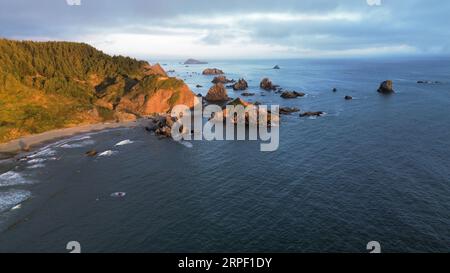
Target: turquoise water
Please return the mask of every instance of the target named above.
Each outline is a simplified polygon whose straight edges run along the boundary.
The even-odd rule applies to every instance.
[[[189,144],[157,139],[141,128],[112,130],[81,136],[49,145],[33,158],[20,162],[11,160],[0,162],[0,252],[66,252],[65,247],[68,241],[79,241],[84,252],[365,252],[368,241],[379,241],[384,252],[448,252],[450,248],[450,156],[450,59],[436,60],[297,60],[213,62],[207,65],[192,65],[188,67],[174,62],[164,62],[166,70],[176,69],[172,75],[185,79],[195,93],[206,94],[213,78],[197,74],[207,67],[216,67],[226,71],[228,79],[243,77],[249,81],[249,92],[257,94],[245,100],[300,108],[304,111],[324,111],[327,115],[315,119],[301,118],[296,114],[281,117],[280,146],[276,152],[262,153],[258,142],[240,141],[193,141]],[[305,92],[307,96],[293,100],[283,100],[276,93],[259,90],[259,80],[268,77],[285,89]],[[387,79],[394,80],[395,95],[380,96],[376,91],[380,83]],[[97,158],[85,158],[84,153],[91,149],[111,152]],[[418,80],[440,81],[440,84],[417,84]],[[128,138],[133,142],[122,146],[114,145]],[[110,196],[116,192],[125,192],[126,196],[119,198]],[[240,93],[229,90],[229,96],[238,97]],[[343,100],[345,95],[354,96],[352,101]],[[278,63],[280,70],[270,69]],[[205,87],[196,88],[197,83]]]

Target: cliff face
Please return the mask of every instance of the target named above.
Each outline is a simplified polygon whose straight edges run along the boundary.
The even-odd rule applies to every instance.
[[[183,81],[173,78],[169,78],[163,68],[158,64],[152,65],[147,62],[120,56],[109,56],[86,44],[62,42],[23,42],[0,39],[0,143],[23,136],[55,129],[108,121],[132,120],[139,116],[155,113],[165,113],[171,110],[174,105],[184,104],[192,108],[195,96]]]
[[[178,79],[165,77],[153,76],[146,77],[132,88],[129,92],[122,97],[116,109],[122,111],[132,113],[139,115],[149,115],[155,113],[168,113],[175,105],[183,104],[191,108],[194,106],[194,101],[195,95],[184,82]]]

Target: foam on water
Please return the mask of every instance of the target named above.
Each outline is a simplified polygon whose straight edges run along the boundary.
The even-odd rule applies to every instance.
[[[68,149],[75,148],[80,148],[91,145],[95,144],[95,141],[91,140],[87,140],[77,143],[67,143],[60,146],[62,148]]]
[[[48,148],[44,148],[33,154],[26,157],[29,159],[37,158],[42,157],[50,157],[56,155],[56,151],[52,149],[47,147]]]
[[[44,158],[34,158],[36,159],[32,159],[27,162],[27,163],[32,165],[33,164],[37,164],[42,163],[48,160]]]
[[[12,171],[10,171],[0,175],[0,187],[4,187],[13,186],[17,185],[30,184],[31,182],[25,179],[22,175],[22,174]]]
[[[34,165],[28,166],[27,169],[35,169],[47,167],[46,166],[45,164],[36,164]]]
[[[19,205],[31,197],[31,192],[23,190],[11,190],[4,192],[0,192],[0,213],[13,209],[18,209],[22,206]]]
[[[122,141],[116,144],[115,146],[121,146],[130,144],[134,143],[134,142],[128,139],[123,141]]]
[[[111,156],[118,153],[118,151],[106,150],[108,151],[103,152],[98,155],[100,157],[104,157]]]
[[[184,141],[180,141],[179,143],[184,146],[188,148],[193,148],[193,144],[190,142]]]

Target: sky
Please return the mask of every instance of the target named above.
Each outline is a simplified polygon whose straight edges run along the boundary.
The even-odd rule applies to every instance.
[[[396,56],[450,55],[450,1],[434,0],[230,0],[223,1],[187,0],[5,0],[0,0],[0,37],[12,39],[41,40],[64,40],[88,43],[109,54],[118,54],[142,58],[175,59],[179,58],[218,59],[322,58]]]

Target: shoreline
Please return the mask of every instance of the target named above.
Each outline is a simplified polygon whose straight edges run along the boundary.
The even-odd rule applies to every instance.
[[[44,143],[66,138],[85,133],[96,132],[105,130],[109,129],[122,128],[131,128],[136,127],[141,125],[142,120],[139,119],[135,121],[102,123],[90,124],[67,128],[51,130],[43,133],[30,135],[26,136],[4,143],[0,143],[0,159],[10,158],[15,156],[23,152],[30,152]],[[30,151],[24,151],[23,147],[29,147]]]

